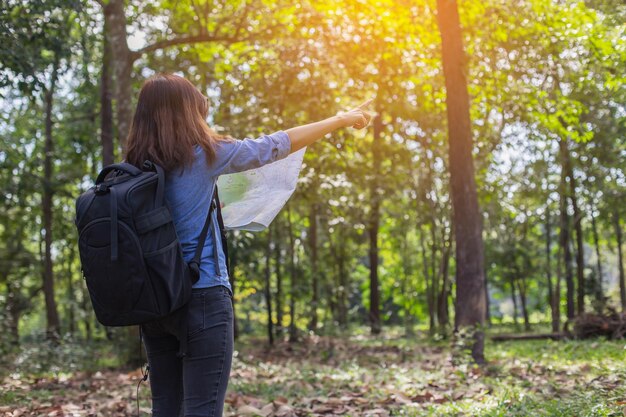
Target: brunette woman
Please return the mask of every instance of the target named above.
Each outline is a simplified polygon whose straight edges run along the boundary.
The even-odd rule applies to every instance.
[[[368,102],[346,113],[317,122],[277,132],[254,139],[235,140],[219,135],[207,125],[208,99],[186,79],[172,74],[160,74],[148,79],[142,87],[127,142],[126,161],[139,167],[147,159],[162,166],[166,172],[166,196],[186,262],[193,257],[199,235],[206,218],[218,175],[248,170],[273,162],[315,142],[334,130],[344,127],[365,128],[372,117],[364,108]],[[142,329],[150,369],[153,415],[157,417],[196,416],[221,416],[231,367],[233,348],[233,326],[232,295],[215,212],[202,252],[199,281],[194,285],[186,319],[187,333],[186,354],[180,358],[178,330],[165,320],[143,325]]]

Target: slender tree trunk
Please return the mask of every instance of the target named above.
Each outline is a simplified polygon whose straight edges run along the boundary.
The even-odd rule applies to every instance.
[[[576,254],[577,276],[577,314],[580,315],[584,314],[585,310],[585,306],[584,302],[585,298],[585,292],[586,288],[584,276],[584,253],[583,234],[581,221],[582,215],[578,207],[578,204],[573,190],[571,195],[574,212],[574,226],[576,237]]]
[[[317,204],[312,204],[309,216],[309,240],[311,255],[311,271],[312,285],[311,289],[312,293],[311,306],[311,319],[308,328],[312,331],[316,331],[318,326],[317,307],[318,309],[318,291],[319,283],[317,259],[318,256],[317,251]]]
[[[380,334],[382,328],[380,314],[380,302],[378,270],[379,260],[378,235],[380,224],[380,203],[379,180],[382,156],[381,153],[381,144],[382,122],[380,112],[374,117],[373,126],[373,142],[372,149],[373,161],[372,180],[370,187],[371,210],[368,229],[369,243],[370,285],[370,292],[369,321],[372,334]]]
[[[239,329],[239,322],[236,315],[237,305],[235,301],[236,288],[236,284],[235,271],[237,267],[238,261],[237,254],[237,250],[229,249],[229,280],[233,296],[232,302],[233,314],[233,326],[234,340],[238,339],[240,334]],[[236,241],[234,246],[233,244],[233,239],[229,239],[227,242],[228,245],[233,245],[228,247],[230,248],[236,248]]]
[[[111,49],[107,35],[105,36],[103,45],[104,53],[101,72],[101,90],[100,101],[101,107],[100,111],[101,133],[101,140],[103,163],[103,167],[114,163],[113,130],[113,116],[111,94],[112,82],[110,70],[111,62]],[[105,33],[107,33],[106,22],[105,23]]]
[[[274,265],[276,276],[276,294],[275,298],[276,302],[276,317],[277,321],[276,332],[277,337],[281,337],[283,330],[283,298],[282,279],[281,258],[280,239],[279,228],[276,226],[275,235],[276,234],[274,252]]]
[[[338,270],[339,278],[338,309],[339,323],[341,328],[346,329],[348,324],[347,309],[347,301],[348,279],[345,264],[346,263],[345,246],[343,236],[343,225],[339,225],[339,229],[340,233],[339,237],[338,254]]]
[[[115,80],[115,101],[118,138],[121,145],[125,150],[126,138],[129,132],[133,113],[132,104],[132,86],[131,73],[133,65],[137,55],[130,50],[127,42],[126,17],[124,8],[125,4],[124,0],[109,0],[104,9],[105,27],[106,31],[105,35],[111,48],[112,58],[112,68]]]
[[[91,308],[89,299],[89,295],[85,285],[81,285],[82,292],[81,296],[81,301],[80,305],[83,313],[83,322],[85,330],[85,340],[90,341],[92,337],[92,330],[91,321],[92,315],[90,312]]]
[[[557,332],[560,331],[561,313],[561,286],[563,271],[562,265],[564,256],[561,252],[562,248],[559,245],[557,252],[557,264],[556,279],[554,299],[553,312],[553,330],[555,327]]]
[[[531,330],[529,319],[529,315],[527,307],[526,284],[524,275],[523,273],[517,281],[519,289],[520,298],[524,323],[524,327],[527,332]]]
[[[430,259],[431,263],[430,267],[431,277],[431,293],[434,316],[434,321],[433,326],[431,329],[431,334],[434,334],[439,324],[439,319],[438,315],[439,311],[439,286],[440,274],[442,271],[441,265],[437,266],[437,249],[439,245],[436,230],[436,223],[434,218],[431,219],[430,235],[431,239],[430,252]]]
[[[438,308],[438,319],[440,331],[441,333],[445,334],[449,326],[449,304],[448,300],[449,296],[449,263],[451,248],[451,243],[449,239],[444,244],[441,261],[441,270],[442,282],[441,291],[439,295]]]
[[[69,251],[67,263],[67,297],[68,301],[67,303],[68,329],[69,334],[73,336],[75,332],[75,298],[73,282],[73,266],[75,259],[75,246],[71,245]]]
[[[473,333],[472,356],[475,361],[480,364],[484,363],[484,334],[482,327],[484,323],[486,306],[484,284],[484,253],[482,235],[482,220],[477,195],[472,154],[473,143],[471,134],[470,103],[465,74],[467,70],[457,3],[455,0],[437,0],[438,22],[442,40],[442,57],[446,88],[446,97],[449,143],[449,162],[451,191],[456,247],[456,304],[455,329],[468,328]]]
[[[626,283],[625,279],[623,258],[622,243],[622,234],[620,216],[619,211],[615,209],[613,217],[617,244],[618,260],[619,280],[620,298],[622,310],[624,312],[626,312]]]
[[[424,240],[424,234],[423,229],[424,228],[420,227],[420,245],[422,261],[423,272],[426,286],[426,293],[427,305],[429,316],[429,333],[431,336],[435,334],[436,328],[436,313],[434,303],[434,294],[430,277],[431,274],[429,273],[428,262],[426,252],[426,246]]]
[[[561,215],[560,236],[559,243],[563,251],[564,260],[567,297],[567,316],[569,320],[575,317],[575,304],[574,300],[575,294],[574,281],[571,262],[569,218],[567,203],[567,171],[565,149],[563,146],[564,141],[559,141],[560,155],[562,170],[561,174],[560,195],[560,206]]]
[[[599,237],[597,227],[596,217],[592,214],[591,218],[592,222],[592,229],[596,254],[596,258],[597,276],[595,284],[595,297],[597,306],[596,311],[601,314],[604,309],[603,280],[603,274],[602,261],[599,241]]]
[[[19,319],[21,311],[20,304],[20,298],[19,289],[14,286],[10,279],[8,279],[8,273],[4,274],[1,282],[6,282],[6,298],[7,326],[9,330],[9,340],[12,346],[19,346]]]
[[[402,273],[401,284],[399,288],[400,293],[399,295],[403,300],[404,321],[405,337],[408,337],[414,334],[413,327],[413,315],[411,311],[411,307],[414,302],[413,297],[409,296],[412,292],[410,280],[411,272],[411,267],[409,263],[411,259],[408,247],[408,235],[410,228],[408,224],[404,224],[402,229],[399,254],[401,258]]]
[[[517,298],[515,280],[514,275],[510,275],[510,284],[511,296],[513,303],[513,320],[516,327],[518,326],[518,309]]]
[[[288,206],[287,214],[288,218],[288,228],[290,248],[290,255],[291,259],[290,263],[291,269],[291,282],[290,305],[290,312],[289,341],[293,342],[297,341],[297,330],[295,321],[296,317],[296,299],[298,291],[297,282],[297,276],[295,256],[295,240],[293,234],[293,230],[290,207]]]
[[[576,193],[576,181],[574,175],[572,162],[567,140],[564,139],[559,142],[564,160],[564,165],[569,181],[569,195],[574,213],[574,228],[576,236],[576,254],[577,276],[577,314],[580,315],[584,313],[585,281],[584,283],[584,251],[582,225],[582,214],[579,208]]]
[[[53,214],[52,212],[54,191],[53,184],[53,171],[54,145],[52,131],[52,122],[53,100],[57,80],[58,62],[54,63],[50,85],[45,94],[45,125],[44,166],[44,188],[43,192],[42,205],[44,229],[44,274],[43,286],[45,299],[46,313],[46,334],[48,339],[55,339],[59,337],[60,325],[58,311],[55,299],[52,253],[51,254]]]
[[[272,247],[272,236],[271,229],[269,227],[267,237],[266,259],[265,278],[265,300],[268,324],[267,325],[267,331],[269,346],[273,345],[274,341],[274,333],[272,317],[271,286],[271,269]]]
[[[485,271],[485,283],[484,287],[485,295],[485,321],[488,327],[491,327],[490,304],[490,301],[488,283],[488,274],[486,270]]]
[[[551,311],[552,332],[559,332],[560,322],[559,317],[560,313],[557,298],[556,300],[555,291],[552,281],[551,258],[551,240],[552,236],[551,219],[550,207],[549,204],[546,208],[546,247],[545,251],[546,257],[546,275],[548,290],[548,299]]]

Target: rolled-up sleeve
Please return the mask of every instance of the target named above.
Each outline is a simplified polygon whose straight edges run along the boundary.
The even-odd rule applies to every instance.
[[[219,142],[216,148],[216,155],[215,168],[217,175],[226,174],[245,171],[251,169],[257,168],[284,158],[290,153],[291,147],[291,142],[287,133],[283,131],[279,131],[268,135],[264,135],[255,139],[250,139],[226,141]]]

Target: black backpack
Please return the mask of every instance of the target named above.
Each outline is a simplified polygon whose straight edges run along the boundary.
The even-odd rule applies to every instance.
[[[75,223],[78,230],[81,267],[97,319],[101,324],[109,326],[123,326],[141,324],[165,317],[183,309],[190,297],[192,285],[199,280],[199,262],[213,212],[217,207],[223,247],[227,251],[216,186],[207,218],[203,227],[193,259],[188,264],[184,261],[182,251],[164,195],[165,177],[163,168],[147,160],[141,169],[127,163],[114,164],[106,167],[98,175],[95,186],[83,193],[76,201],[76,216]]]

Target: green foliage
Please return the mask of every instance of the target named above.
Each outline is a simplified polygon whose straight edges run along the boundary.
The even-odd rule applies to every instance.
[[[314,310],[320,318],[316,333],[332,332],[365,322],[369,305],[369,231],[374,197],[381,196],[379,238],[381,306],[386,324],[402,324],[407,334],[428,326],[432,334],[448,335],[454,319],[455,244],[449,192],[444,83],[434,1],[325,1],[293,3],[281,1],[167,1],[124,3],[132,50],[154,47],[138,56],[132,71],[135,92],[145,76],[158,71],[175,71],[187,77],[211,99],[210,124],[233,137],[253,136],[327,117],[373,95],[382,123],[380,144],[374,145],[373,132],[340,131],[308,149],[297,192],[272,227],[271,293],[277,302],[280,279],[282,320],[265,315],[263,293],[267,235],[242,233],[231,236],[238,319],[243,332],[261,334],[268,320],[281,325],[280,336],[286,336],[293,298],[296,326],[303,334]],[[618,303],[614,217],[626,218],[623,208],[626,118],[624,6],[601,2],[528,0],[512,2],[491,0],[484,2],[459,1],[467,57],[476,173],[484,224],[487,275],[493,322],[522,321],[522,297],[530,326],[549,319],[547,275],[556,281],[557,272],[561,165],[557,144],[560,139],[569,144],[583,221],[588,307],[594,302],[593,287],[601,281],[610,306]],[[44,323],[42,288],[42,192],[44,183],[54,188],[53,237],[54,276],[64,332],[77,338],[104,337],[106,331],[95,322],[81,277],[73,221],[73,198],[90,185],[101,166],[99,100],[103,50],[102,8],[94,2],[8,2],[0,13],[0,141],[0,300],[10,338],[2,338],[3,348],[38,331]],[[55,61],[61,73],[53,104],[54,178],[44,178],[44,96]],[[603,276],[597,271],[589,216],[597,219]],[[314,206],[317,226],[317,264],[314,272],[309,221]],[[177,39],[209,35],[211,40],[154,46]],[[545,252],[547,220],[551,221],[552,246]],[[319,303],[313,308],[313,277],[318,279]],[[380,168],[374,169],[374,151],[380,158]]]

